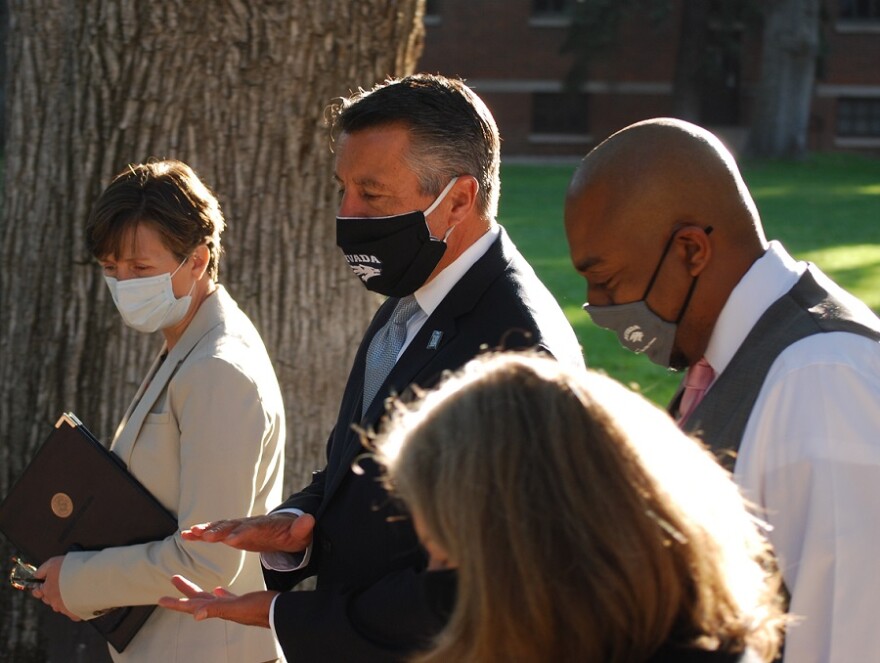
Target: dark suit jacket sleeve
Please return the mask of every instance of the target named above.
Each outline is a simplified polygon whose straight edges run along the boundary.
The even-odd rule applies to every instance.
[[[455,592],[455,575],[453,571],[421,572],[405,569],[385,577],[365,590],[342,593],[334,591],[290,592],[279,595],[275,603],[274,616],[275,631],[287,657],[298,662],[348,661],[355,651],[359,663],[398,661],[411,657],[413,650],[426,647],[430,640],[444,625],[454,604]]]
[[[315,515],[319,508],[323,496],[326,470],[319,470],[312,473],[312,481],[304,489],[290,497],[272,511],[274,512],[285,509],[298,509],[303,512]],[[301,581],[317,574],[319,566],[319,547],[314,545],[308,565],[304,568],[289,572],[277,571],[263,567],[263,575],[267,588],[278,591],[288,591]]]
[[[312,473],[312,479],[309,485],[302,490],[290,497],[272,511],[274,512],[285,509],[298,509],[302,511],[313,515],[317,513],[322,500],[324,488],[325,470],[320,470]]]

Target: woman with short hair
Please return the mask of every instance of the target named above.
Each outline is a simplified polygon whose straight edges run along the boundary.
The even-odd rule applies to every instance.
[[[33,594],[72,619],[87,619],[116,606],[156,604],[169,590],[168,577],[180,573],[209,589],[223,585],[241,593],[264,589],[259,558],[253,553],[181,540],[180,530],[234,514],[244,516],[267,514],[281,499],[285,429],[284,409],[277,379],[259,333],[217,279],[224,219],[216,198],[185,163],[169,160],[129,166],[118,175],[96,201],[87,224],[87,246],[103,268],[104,276],[123,322],[141,332],[162,332],[164,343],[120,425],[111,446],[135,476],[178,519],[179,531],[165,540],[98,551],[74,552],[47,560],[35,574],[46,582]],[[218,620],[198,622],[180,613],[157,609],[122,653],[110,652],[115,661],[214,661],[259,662],[278,659],[280,654],[271,631]]]

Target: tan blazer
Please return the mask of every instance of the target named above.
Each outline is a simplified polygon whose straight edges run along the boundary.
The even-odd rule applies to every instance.
[[[156,359],[116,433],[111,449],[124,461],[132,472],[178,519],[180,529],[214,519],[265,514],[281,500],[285,427],[283,404],[276,376],[259,334],[221,285],[216,291],[204,301],[181,338],[164,359],[165,347]],[[207,590],[224,585],[237,594],[264,589],[258,555],[240,552],[221,544],[183,542],[178,533],[164,540],[138,545],[67,554],[61,569],[60,590],[68,610],[86,620],[97,611],[114,606],[153,604],[163,595],[177,595],[169,577],[180,573]],[[198,661],[247,663],[270,660],[281,656],[271,631],[216,619],[197,622],[189,615],[158,608],[122,654],[110,650],[114,660],[170,663]]]

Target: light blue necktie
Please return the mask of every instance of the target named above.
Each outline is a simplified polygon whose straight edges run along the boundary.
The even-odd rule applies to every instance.
[[[399,353],[406,338],[406,329],[408,320],[421,309],[413,294],[400,299],[388,322],[374,335],[367,352],[366,359],[362,416],[367,410],[395,364]]]

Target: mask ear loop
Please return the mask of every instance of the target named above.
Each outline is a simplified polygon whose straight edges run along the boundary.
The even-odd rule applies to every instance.
[[[660,260],[657,265],[650,279],[641,299],[645,300],[650,292],[655,282],[663,263],[676,236],[682,228],[676,228],[667,241],[663,249]],[[704,231],[708,236],[714,230],[712,225],[705,227]]]
[[[460,176],[454,176],[444,188],[435,200],[423,213],[425,218],[436,209],[436,208],[442,201],[457,181]],[[440,241],[445,243],[450,234],[457,224],[454,224],[449,227]],[[430,235],[430,228],[429,230],[429,236],[436,241],[437,239]]]
[[[423,213],[425,217],[429,216],[443,200],[459,178],[459,176],[455,176],[448,183],[430,206]]]
[[[668,239],[664,247],[659,261],[640,300],[646,300],[654,284],[671,246],[677,234],[679,229],[676,229]]]
[[[170,272],[170,278],[173,278],[183,265],[186,263],[190,256],[186,256],[183,260],[171,274]]]
[[[674,324],[678,325],[681,321],[687,309],[697,283],[699,276],[698,274],[693,279],[684,302],[676,319]],[[712,232],[713,228],[712,226],[707,226],[704,230],[707,236]]]
[[[174,271],[170,274],[169,278],[173,278],[174,276],[188,260],[190,256],[186,256],[183,260]],[[195,288],[196,282],[198,281],[194,279],[192,286],[188,292],[184,297],[191,296]]]

